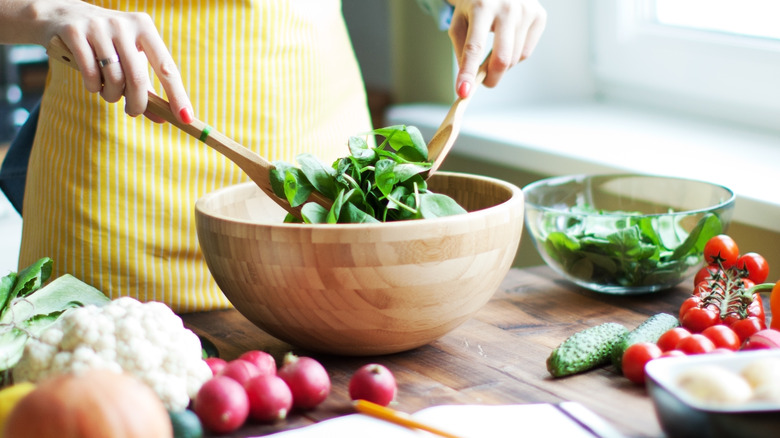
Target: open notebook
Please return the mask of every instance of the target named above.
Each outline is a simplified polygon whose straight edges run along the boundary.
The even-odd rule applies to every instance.
[[[606,438],[620,437],[621,435],[599,417],[581,405],[571,402],[566,402],[560,405],[545,404],[489,405],[444,405],[427,408],[412,414],[413,418],[463,438],[546,437],[589,438],[599,437]],[[429,433],[411,429],[361,414],[352,414],[324,421],[313,425],[272,435],[275,438],[302,438],[325,437],[354,438],[418,438],[436,436]]]

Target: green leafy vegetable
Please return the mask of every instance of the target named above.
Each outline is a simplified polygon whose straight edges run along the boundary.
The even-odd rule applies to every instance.
[[[39,335],[47,328],[63,313],[68,309],[89,304],[102,305],[108,302],[109,298],[100,291],[68,274],[63,275],[42,287],[51,275],[53,261],[49,258],[42,258],[18,274],[11,272],[0,280],[0,300],[3,304],[0,310],[0,371],[6,371],[15,365],[21,357],[25,345],[29,337]]]
[[[302,154],[296,157],[300,167],[284,162],[276,162],[271,174],[271,184],[275,194],[285,199],[294,207],[301,206],[303,221],[307,223],[364,223],[431,218],[466,213],[464,209],[448,196],[431,192],[427,187],[425,176],[430,168],[427,147],[419,130],[412,126],[397,125],[371,131],[360,136],[350,137],[348,141],[350,155],[335,161],[331,167],[327,167],[310,154]],[[329,211],[318,204],[306,201],[314,189],[334,202]],[[379,146],[372,149],[365,136],[377,136],[385,138]],[[296,220],[289,214],[285,221],[291,222]]]
[[[704,246],[709,238],[723,232],[722,222],[716,214],[710,213],[701,217],[689,233],[683,225],[687,215],[649,216],[628,212],[600,212],[587,205],[580,205],[569,208],[570,215],[562,218],[559,212],[542,216],[539,223],[542,238],[540,242],[548,256],[570,275],[583,281],[607,285],[630,287],[664,284],[675,285],[684,273],[699,264]]]
[[[202,335],[197,335],[201,343],[201,354],[203,359],[214,357],[219,357],[219,351],[215,344],[210,340],[206,337]]]

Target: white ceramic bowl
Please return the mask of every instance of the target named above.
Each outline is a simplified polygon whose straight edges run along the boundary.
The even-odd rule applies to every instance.
[[[652,398],[656,412],[663,429],[670,438],[678,437],[683,438],[695,437],[708,438],[774,438],[780,435],[780,404],[761,401],[751,401],[731,406],[721,406],[704,403],[693,398],[680,388],[677,382],[678,376],[684,371],[705,365],[717,365],[738,373],[752,361],[763,358],[780,358],[780,349],[769,350],[746,351],[729,354],[707,354],[651,360],[646,367],[648,392]]]

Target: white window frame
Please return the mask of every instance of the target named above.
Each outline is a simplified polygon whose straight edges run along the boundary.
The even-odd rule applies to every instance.
[[[592,0],[592,62],[598,93],[606,99],[628,100],[676,111],[695,114],[780,131],[780,41],[662,25],[650,19],[654,0]]]

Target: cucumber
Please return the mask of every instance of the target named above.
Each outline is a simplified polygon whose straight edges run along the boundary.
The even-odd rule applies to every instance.
[[[679,322],[677,318],[667,313],[659,313],[648,318],[633,330],[625,334],[617,345],[613,349],[611,353],[611,361],[618,371],[622,373],[622,358],[625,351],[628,347],[636,343],[645,342],[656,343],[661,335],[672,328],[679,326]]]
[[[577,332],[571,336],[553,350],[546,363],[548,370],[553,377],[562,377],[585,371],[599,366],[608,363],[613,348],[628,331],[623,325],[616,323],[606,323]]]

